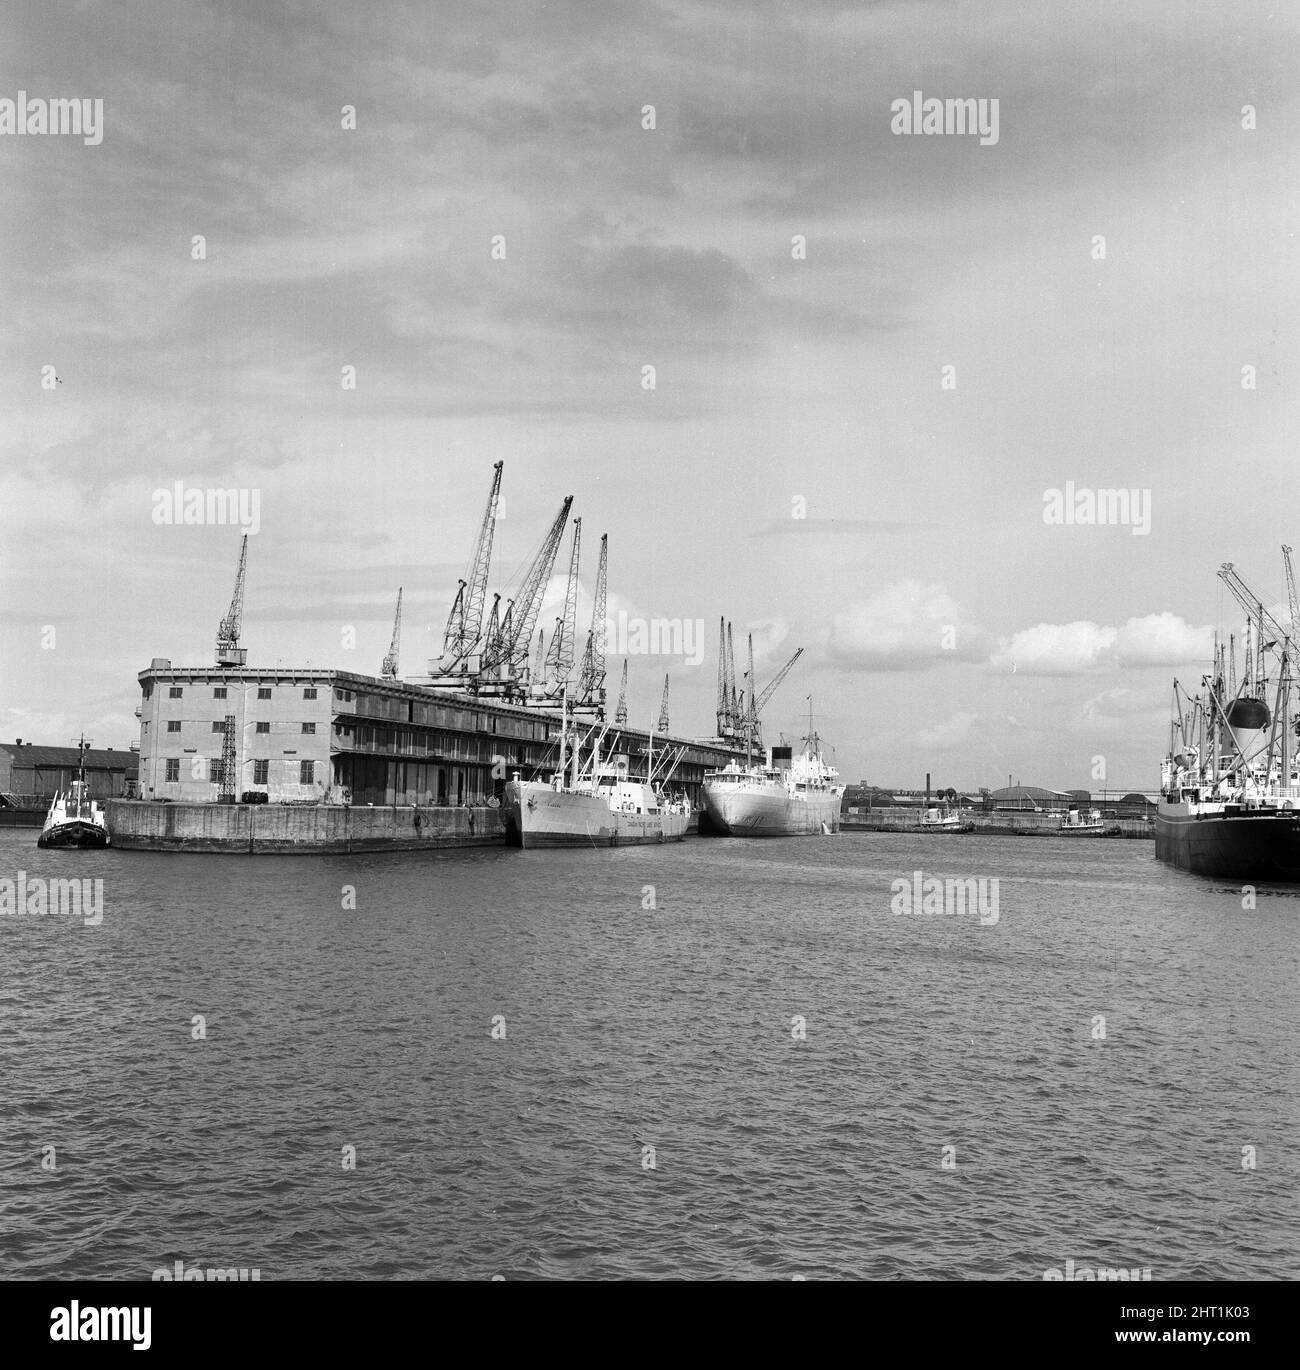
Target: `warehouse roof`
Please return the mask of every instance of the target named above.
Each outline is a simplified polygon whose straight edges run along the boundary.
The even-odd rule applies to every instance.
[[[26,766],[42,766],[76,768],[78,764],[78,749],[74,747],[60,747],[29,744],[0,743],[0,750],[10,755],[16,762]],[[89,749],[85,752],[87,770],[119,769],[128,771],[138,769],[138,755],[132,751],[109,749]]]

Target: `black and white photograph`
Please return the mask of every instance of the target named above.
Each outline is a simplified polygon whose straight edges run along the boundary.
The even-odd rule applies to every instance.
[[[1026,1308],[1098,1307],[1095,1344],[1250,1342],[1261,1320],[1242,1288],[1297,1280],[1300,1215],[1300,618],[1299,452],[1300,9],[1252,0],[801,0],[68,0],[14,0],[0,58],[0,1299],[45,1290],[24,1316],[47,1349],[80,1340],[183,1353],[276,1284],[320,1302],[427,1284],[516,1282],[874,1284],[884,1320],[901,1285],[1018,1285]]]

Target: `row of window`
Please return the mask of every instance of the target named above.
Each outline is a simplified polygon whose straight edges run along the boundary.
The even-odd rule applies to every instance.
[[[182,720],[167,720],[167,732],[172,733],[180,733],[182,729]],[[300,727],[303,735],[314,735],[316,731],[316,722],[303,722]],[[258,721],[255,725],[255,733],[260,734],[269,734],[271,725],[265,721]],[[226,729],[224,721],[212,721],[212,733],[224,733]]]
[[[228,687],[224,686],[213,687],[213,699],[228,699]],[[272,698],[272,687],[258,687],[257,698],[261,700],[268,700]],[[302,696],[304,700],[317,700],[317,689],[313,687],[304,687]],[[183,698],[183,686],[170,686],[169,691],[169,698],[176,699]]]
[[[269,783],[269,759],[255,759],[253,763],[253,785],[264,785]],[[180,758],[166,758],[165,763],[165,783],[180,783]],[[299,784],[304,786],[313,784],[315,779],[314,761],[300,761],[299,766]],[[222,777],[222,763],[218,760],[209,760],[209,783],[220,784]]]

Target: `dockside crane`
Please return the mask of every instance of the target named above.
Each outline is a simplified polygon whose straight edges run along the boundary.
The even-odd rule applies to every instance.
[[[669,730],[669,714],[668,710],[669,698],[669,677],[666,673],[660,711],[656,731],[661,734],[667,734]]]
[[[607,628],[606,621],[608,534],[602,534],[591,624],[580,669],[577,707],[581,709],[594,709],[598,718],[603,722],[606,699],[605,682],[606,672]]]
[[[574,667],[576,626],[576,600],[578,585],[582,519],[577,517],[573,522],[571,554],[563,612],[558,621],[546,659],[544,679],[533,684],[542,684],[548,697],[553,697],[568,683]]]
[[[626,657],[623,664],[620,690],[614,718],[615,725],[621,727],[626,725],[628,716],[626,700],[628,665]]]
[[[486,509],[466,578],[460,580],[445,630],[442,656],[429,664],[430,675],[471,674],[470,658],[480,646],[482,635],[482,621],[504,462],[494,463],[492,481]]]
[[[716,720],[718,737],[723,738],[729,736],[728,727],[728,695],[726,679],[726,631],[725,616],[720,616],[719,631]]]
[[[399,587],[392,635],[388,652],[383,660],[381,670],[381,677],[385,679],[397,680],[399,670],[400,635],[401,625],[402,599],[403,589]]]
[[[248,538],[245,533],[242,543],[234,591],[227,615],[220,621],[216,642],[216,666],[224,668],[238,668],[246,665],[247,651],[239,646],[241,632]]]
[[[508,601],[504,615],[499,618],[495,636],[485,643],[479,671],[473,682],[476,691],[516,697],[524,693],[532,635],[540,611],[546,584],[554,565],[573,498],[570,494],[563,501],[560,509],[537,551],[516,597]]]
[[[732,622],[727,622],[727,658],[728,680],[730,689],[729,702],[729,716],[731,723],[733,737],[742,729],[742,716],[738,698],[732,630]]]

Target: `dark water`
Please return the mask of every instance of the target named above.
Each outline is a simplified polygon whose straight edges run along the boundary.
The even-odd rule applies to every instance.
[[[1244,911],[1239,891],[1158,866],[1150,842],[864,834],[765,842],[696,839],[674,848],[307,858],[37,852],[31,832],[0,833],[0,875],[103,876],[103,924],[23,915],[0,919],[0,1276],[138,1278],[171,1264],[258,1268],[262,1278],[791,1277],[1037,1279],[1066,1263],[1152,1268],[1152,1278],[1297,1278],[1297,892],[1279,889]],[[999,922],[892,914],[890,881],[915,871],[999,880]],[[206,1016],[206,1041],[191,1038],[195,1014]]]

